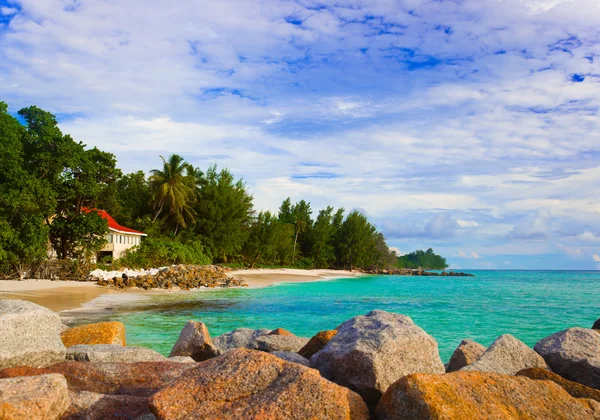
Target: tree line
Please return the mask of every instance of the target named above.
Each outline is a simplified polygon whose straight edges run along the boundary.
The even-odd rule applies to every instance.
[[[113,264],[136,266],[153,266],[177,263],[207,264],[213,262],[251,267],[262,266],[292,266],[304,268],[385,268],[402,265],[402,261],[389,248],[382,233],[360,212],[328,207],[315,213],[308,202],[285,199],[276,213],[255,210],[251,195],[242,179],[237,179],[226,169],[218,169],[214,164],[204,171],[188,163],[179,155],[161,158],[160,167],[151,171],[148,177],[143,171],[124,174],[117,168],[115,155],[94,148],[90,149],[61,132],[53,115],[34,106],[21,109],[18,113],[24,124],[9,114],[5,103],[0,102],[0,238],[0,273],[25,273],[46,259],[48,249],[54,248],[58,259],[89,260],[106,244],[107,222],[90,209],[104,209],[123,225],[145,232],[148,236],[139,248]]]

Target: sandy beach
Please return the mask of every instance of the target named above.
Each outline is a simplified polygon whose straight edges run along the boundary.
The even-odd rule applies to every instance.
[[[30,301],[48,308],[54,311],[59,311],[76,309],[102,295],[111,294],[122,294],[171,293],[165,290],[151,290],[133,289],[117,290],[99,286],[92,282],[37,280],[31,279],[22,281],[12,280],[0,280],[0,299],[20,299]],[[269,269],[234,270],[229,275],[243,280],[252,288],[266,287],[274,284],[288,282],[300,282],[319,281],[336,278],[356,277],[362,274],[356,272],[337,270]]]

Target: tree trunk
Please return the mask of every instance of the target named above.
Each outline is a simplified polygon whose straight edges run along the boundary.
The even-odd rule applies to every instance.
[[[297,245],[298,231],[296,231],[294,243],[293,253],[292,258],[292,265],[293,265],[295,261],[296,245]]]

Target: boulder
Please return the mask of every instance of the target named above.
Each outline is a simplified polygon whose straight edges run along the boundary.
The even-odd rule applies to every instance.
[[[197,365],[150,398],[150,408],[158,419],[244,419],[257,418],[270,419],[313,418],[342,419],[368,419],[370,414],[360,396],[346,388],[336,385],[322,378],[316,370],[285,361],[270,354],[246,349],[236,349]]]
[[[66,347],[71,347],[77,345],[97,345],[101,344],[126,346],[125,327],[121,322],[102,322],[100,323],[88,324],[70,328],[61,334],[61,339]]]
[[[447,366],[446,371],[448,373],[456,371],[471,364],[481,357],[486,350],[484,346],[472,340],[467,339],[462,341],[453,353]]]
[[[276,329],[271,331],[268,335],[275,335],[290,336],[294,336],[294,334],[282,328],[278,328]]]
[[[444,373],[445,369],[438,352],[437,341],[420,328],[408,317],[377,310],[364,315],[353,318],[338,326],[338,332],[323,349],[316,353],[310,360],[311,366],[317,368],[325,378],[358,392],[369,406],[374,406],[388,387],[400,378],[406,375],[419,372],[432,373]]]
[[[546,361],[552,370],[563,377],[572,381],[578,382],[589,387],[600,389],[600,334],[593,330],[575,327],[559,332],[543,339],[536,344],[534,348]]]
[[[213,342],[217,347],[223,351],[225,351],[237,348],[244,348],[255,349],[255,341],[257,338],[268,334],[271,330],[263,329],[254,330],[246,328],[239,328],[233,331],[214,338]]]
[[[198,362],[207,360],[220,354],[221,350],[214,344],[210,336],[207,326],[201,322],[188,321],[182,330],[179,337],[172,350],[169,357],[180,356],[188,356]]]
[[[63,376],[56,374],[50,374],[41,376],[0,379],[0,419],[7,420],[38,419],[59,419],[68,408],[70,403],[67,382]]]
[[[153,350],[141,347],[124,347],[120,345],[78,345],[67,348],[66,360],[70,360],[82,362],[124,363],[149,362],[158,362],[167,360],[163,355]]]
[[[322,349],[331,339],[331,338],[337,334],[337,330],[329,330],[325,331],[322,331],[313,336],[303,348],[298,351],[299,354],[304,357],[309,359],[316,353]]]
[[[559,385],[572,396],[576,398],[588,398],[600,402],[600,391],[586,386],[573,381],[570,381],[557,374],[544,369],[536,368],[529,368],[518,372],[516,376],[522,376],[537,380],[549,380],[558,384]]]
[[[273,355],[289,362],[296,363],[304,366],[309,367],[309,360],[303,357],[297,353],[293,352],[275,351],[277,352],[272,352]]]
[[[599,319],[595,321],[592,327],[592,329],[599,330],[600,330],[600,319]]]
[[[66,362],[44,368],[19,367],[0,370],[0,378],[8,378],[26,376],[37,376],[46,374],[57,373],[65,376],[70,391],[85,391],[103,394],[111,394],[141,396],[148,396],[162,388],[172,380],[177,378],[189,369],[198,364],[170,362],[109,363],[71,362]]]
[[[532,380],[524,377],[487,372],[460,372],[443,375],[417,374],[406,376],[395,383],[385,392],[375,411],[375,419],[381,420],[396,419],[556,419],[600,419],[600,405],[597,401],[573,398],[558,385],[552,382]]]
[[[196,361],[190,357],[186,356],[175,356],[167,358],[169,359],[166,360],[172,362],[185,363],[196,363]]]
[[[493,372],[514,375],[520,370],[528,368],[535,367],[547,369],[548,367],[544,359],[522,342],[511,335],[505,334],[496,339],[478,360],[459,370],[467,371]]]
[[[60,333],[62,326],[60,318],[57,314],[48,309],[30,302],[19,300],[0,300],[0,369],[19,366],[43,367],[64,361],[66,350],[60,338]]]
[[[256,339],[255,344],[256,349],[267,352],[273,352],[277,351],[288,352],[297,352],[304,346],[305,346],[309,339],[301,337],[280,335],[266,335]]]
[[[71,404],[69,408],[62,417],[61,420],[79,420],[83,419],[88,420],[123,419],[134,419],[138,420],[140,416],[151,415],[148,405],[148,398],[144,397],[125,395],[109,395],[83,391],[69,391]]]

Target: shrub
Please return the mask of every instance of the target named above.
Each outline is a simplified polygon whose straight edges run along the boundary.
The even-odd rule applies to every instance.
[[[183,242],[171,239],[157,238],[146,238],[139,247],[132,248],[120,259],[115,261],[113,266],[136,268],[149,268],[177,264],[208,265],[212,263],[212,258],[208,255],[200,241],[194,240]]]

